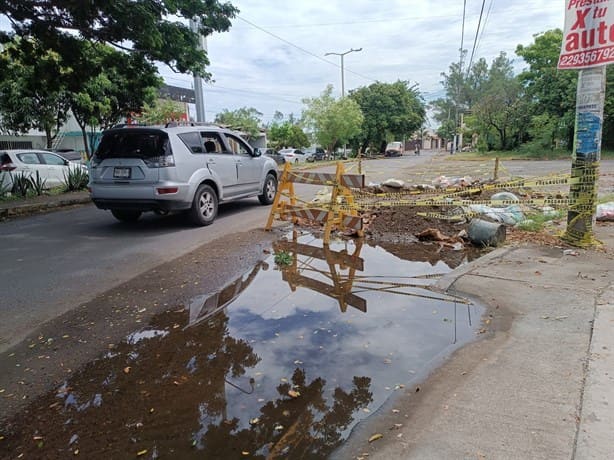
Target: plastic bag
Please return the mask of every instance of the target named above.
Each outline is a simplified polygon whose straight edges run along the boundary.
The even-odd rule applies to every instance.
[[[496,208],[484,205],[470,205],[469,207],[470,211],[477,213],[494,221],[506,224],[507,225],[514,225],[524,219],[524,215],[518,205],[511,205],[504,208]]]

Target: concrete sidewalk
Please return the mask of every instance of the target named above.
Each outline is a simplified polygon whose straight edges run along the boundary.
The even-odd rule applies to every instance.
[[[502,248],[448,275],[440,284],[441,288],[470,295],[488,306],[482,338],[462,349],[418,387],[410,388],[401,398],[382,409],[380,416],[358,428],[338,457],[383,459],[614,459],[614,224],[600,224],[595,231],[605,247],[600,250],[575,250],[571,253],[562,249],[532,245]],[[384,434],[383,438],[369,444],[367,440],[375,433]]]

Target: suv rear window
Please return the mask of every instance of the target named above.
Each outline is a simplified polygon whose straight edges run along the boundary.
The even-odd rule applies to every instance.
[[[167,133],[155,130],[150,131],[140,130],[127,130],[108,132],[103,135],[101,142],[96,151],[95,156],[100,160],[108,158],[147,158],[171,155],[169,139]]]

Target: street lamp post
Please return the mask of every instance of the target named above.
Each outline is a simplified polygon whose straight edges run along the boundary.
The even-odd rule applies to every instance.
[[[340,56],[341,60],[341,82],[342,98],[346,97],[345,96],[344,77],[344,56],[352,52],[357,52],[362,51],[362,46],[361,48],[355,49],[351,48],[351,49],[342,53],[338,53],[332,52],[326,53],[325,56],[332,55],[336,55]],[[346,144],[344,144],[343,150],[344,158],[346,155]],[[334,158],[334,152],[333,155]]]
[[[354,49],[353,48],[345,52],[341,53],[330,52],[325,54],[325,56],[332,55],[336,55],[340,56],[341,60],[341,81],[342,97],[346,96],[345,95],[344,80],[344,56],[352,52],[357,52],[362,51],[362,48]]]

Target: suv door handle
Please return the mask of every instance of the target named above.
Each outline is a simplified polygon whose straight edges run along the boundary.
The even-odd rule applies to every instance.
[[[206,164],[215,164],[215,160],[213,159],[207,159],[206,162]]]

